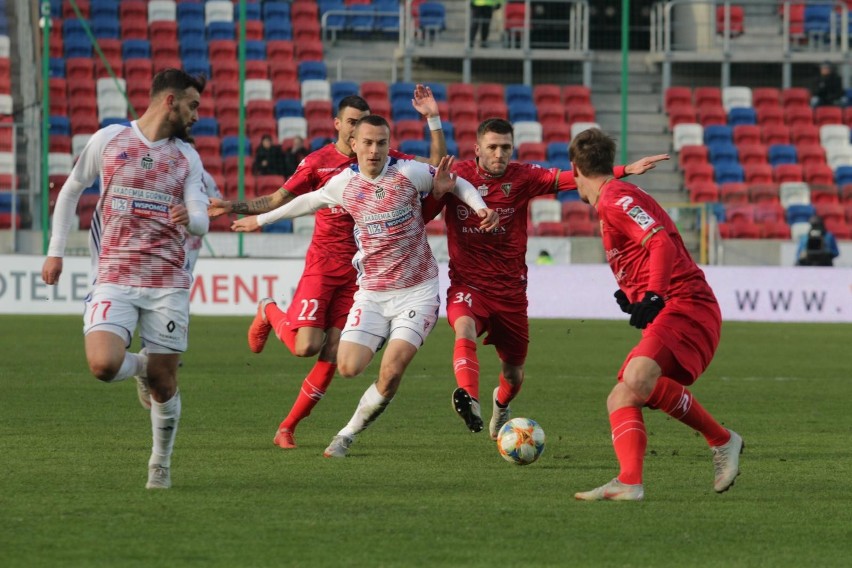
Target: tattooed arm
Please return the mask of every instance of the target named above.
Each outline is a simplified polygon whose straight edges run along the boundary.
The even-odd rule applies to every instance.
[[[248,201],[228,201],[220,199],[211,198],[211,202],[208,208],[208,215],[212,218],[225,214],[233,214],[254,215],[271,211],[287,203],[293,199],[294,195],[289,192],[282,187],[272,194],[265,195]]]

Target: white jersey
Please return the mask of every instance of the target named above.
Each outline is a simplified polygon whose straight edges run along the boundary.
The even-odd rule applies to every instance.
[[[358,249],[353,262],[358,274],[359,287],[364,290],[381,291],[406,289],[438,276],[437,264],[428,243],[421,211],[421,196],[431,192],[435,168],[412,160],[389,158],[381,172],[374,180],[361,174],[356,164],[336,175],[320,190],[303,195],[272,212],[257,216],[260,225],[279,219],[303,215],[324,207],[341,206],[351,215],[355,222],[354,233]],[[464,180],[458,178],[455,192],[475,210],[486,208],[476,189]]]
[[[184,243],[187,233],[185,227],[176,224],[170,220],[170,207],[191,201],[208,202],[202,186],[202,167],[198,154],[189,144],[174,138],[150,142],[132,121],[131,125],[111,125],[96,132],[83,150],[69,177],[70,185],[90,186],[100,175],[101,194],[93,217],[90,235],[90,245],[97,282],[150,288],[189,288],[191,278],[185,267]]]
[[[203,237],[189,234],[186,239],[185,245],[186,257],[186,268],[190,275],[192,274],[203,244]],[[208,198],[222,198],[222,194],[218,187],[214,178],[205,170],[202,171],[202,182],[204,190]]]

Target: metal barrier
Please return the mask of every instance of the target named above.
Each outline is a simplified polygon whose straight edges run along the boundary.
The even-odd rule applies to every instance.
[[[849,11],[845,2],[838,0],[820,0],[807,3],[807,7],[820,6],[831,6],[828,34],[801,35],[806,44],[795,44],[791,40],[791,7],[801,3],[788,0],[776,3],[782,16],[779,34],[763,45],[751,43],[743,50],[733,39],[731,24],[732,1],[716,2],[709,0],[669,0],[652,6],[650,28],[650,57],[663,65],[663,91],[671,85],[671,63],[676,62],[717,62],[721,64],[721,86],[730,86],[730,63],[780,63],[782,67],[782,89],[792,86],[792,63],[816,63],[827,61],[838,64],[848,63],[849,53]],[[735,6],[766,6],[767,2],[759,0],[736,0]],[[721,33],[717,33],[717,6],[723,10]],[[843,65],[844,84],[849,84],[849,69]]]

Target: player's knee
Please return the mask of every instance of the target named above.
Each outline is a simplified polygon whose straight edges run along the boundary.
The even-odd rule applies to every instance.
[[[89,367],[90,371],[95,378],[101,381],[108,382],[112,380],[117,374],[120,367],[107,360],[89,360]]]
[[[638,364],[633,366],[632,362],[624,369],[622,384],[640,398],[647,399],[653,389],[654,383],[658,376],[653,369],[647,366]]]
[[[338,365],[337,372],[345,378],[353,378],[361,374],[363,368],[358,363],[347,361],[338,361]]]
[[[305,344],[297,344],[293,352],[295,356],[300,357],[312,357],[318,354],[321,348],[321,344],[307,343]]]

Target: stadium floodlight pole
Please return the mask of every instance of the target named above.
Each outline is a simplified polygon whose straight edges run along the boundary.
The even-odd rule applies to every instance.
[[[238,160],[238,199],[243,201],[245,194],[245,174],[244,170],[245,160],[245,105],[246,55],[246,19],[247,15],[246,0],[239,0],[239,42],[238,46],[239,70],[239,105]],[[244,239],[242,233],[238,233],[238,257],[244,257]]]
[[[622,0],[622,14],[621,47],[622,55],[621,80],[621,163],[628,163],[628,96],[629,74],[629,28],[630,20],[629,16],[630,4],[629,0]]]
[[[41,219],[43,255],[47,254],[49,243],[49,163],[48,158],[49,152],[50,116],[50,90],[49,86],[50,70],[50,41],[51,15],[51,0],[43,0],[41,4],[41,20],[43,33],[42,64],[41,74],[42,86],[41,173]]]

